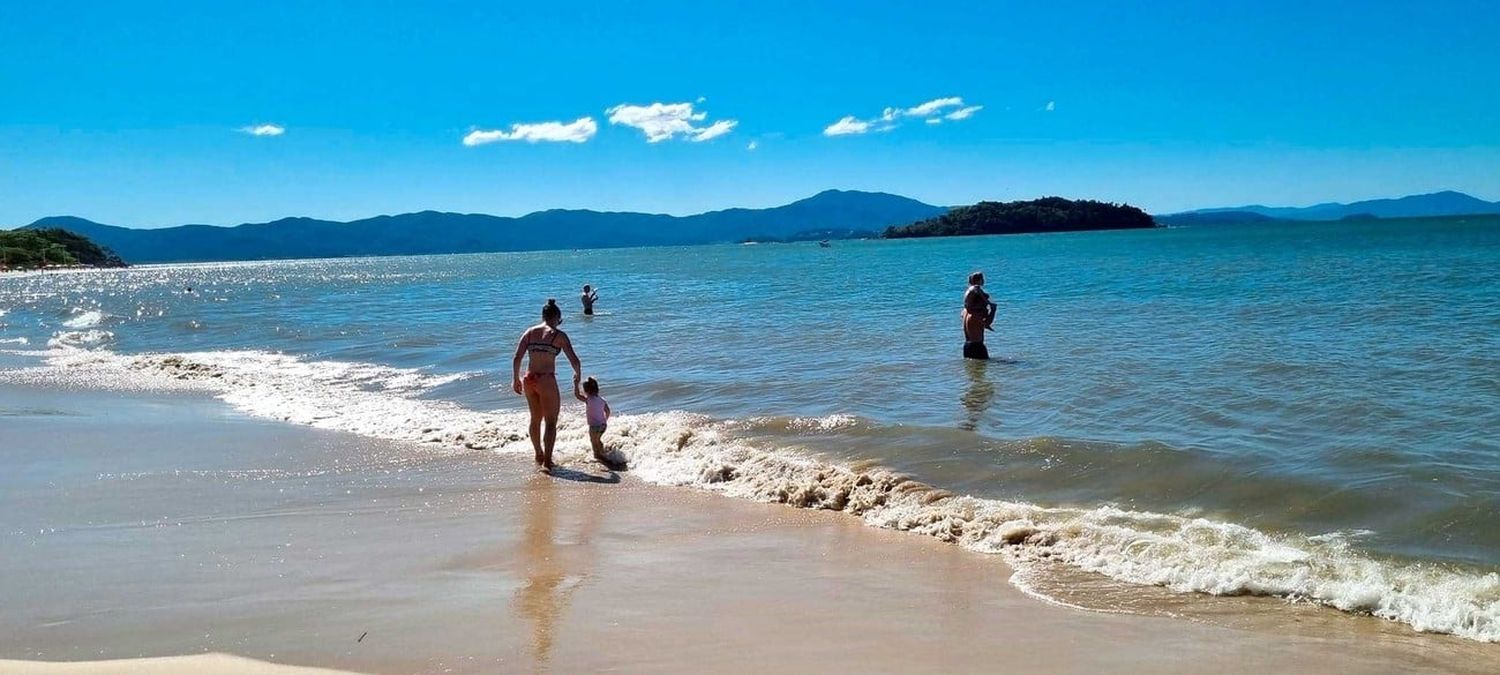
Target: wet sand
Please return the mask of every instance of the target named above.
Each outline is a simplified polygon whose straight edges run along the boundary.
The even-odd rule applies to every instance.
[[[254,419],[200,395],[82,391],[0,384],[0,659],[68,663],[223,652],[264,662],[375,673],[585,671],[1124,672],[1392,671],[1497,672],[1500,647],[1407,631],[1317,608],[1256,613],[1267,601],[1205,600],[1234,618],[1221,622],[1079,611],[1030,598],[1007,583],[1011,571],[998,557],[980,555],[924,537],[867,528],[851,518],[643,484],[570,454],[560,477],[538,475],[524,458],[477,452],[455,454]],[[79,664],[69,669],[0,660],[0,672],[182,672],[254,672],[263,665],[218,656],[209,661]]]

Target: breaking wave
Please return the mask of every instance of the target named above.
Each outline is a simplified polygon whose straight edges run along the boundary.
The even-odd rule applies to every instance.
[[[93,328],[98,326],[104,321],[105,315],[99,310],[78,311],[74,310],[78,312],[72,317],[62,322],[62,325],[68,328],[78,329]]]
[[[926,535],[976,551],[1003,555],[1023,572],[1031,565],[1061,564],[1126,582],[1208,594],[1277,596],[1401,622],[1421,631],[1448,633],[1479,641],[1500,642],[1500,574],[1474,572],[1446,565],[1379,560],[1349,546],[1349,537],[1271,534],[1233,523],[1109,507],[1065,508],[952,494],[874,464],[834,463],[800,450],[736,438],[735,430],[771,428],[830,433],[857,423],[847,416],[720,421],[682,411],[619,416],[611,420],[611,450],[627,459],[635,476],[656,484],[694,487],[736,497],[846,513],[873,526]],[[475,411],[447,401],[421,398],[430,388],[475,374],[440,375],[370,364],[311,360],[257,351],[229,351],[131,356],[76,348],[53,351],[49,376],[135,388],[188,387],[210,391],[241,410],[264,417],[456,451],[477,450],[529,454],[525,413]],[[558,433],[560,454],[588,454],[582,415],[567,415]]]
[[[112,331],[94,329],[74,331],[63,331],[55,333],[48,341],[48,347],[54,349],[90,349],[97,348],[113,341],[115,337]]]

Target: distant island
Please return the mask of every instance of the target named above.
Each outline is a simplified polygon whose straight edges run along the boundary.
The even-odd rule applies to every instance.
[[[1047,197],[1037,200],[1005,202],[980,202],[971,206],[957,207],[942,215],[904,226],[892,227],[885,231],[884,237],[890,239],[926,237],[1089,231],[1095,230],[1155,228],[1157,224],[1149,214],[1134,206],[1087,200],[1071,200],[1059,197]]]
[[[111,268],[127,266],[125,262],[112,251],[83,236],[62,229],[52,228],[0,231],[0,270],[21,270],[60,267],[90,267]]]

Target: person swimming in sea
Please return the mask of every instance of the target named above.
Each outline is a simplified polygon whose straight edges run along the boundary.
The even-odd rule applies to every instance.
[[[562,322],[562,312],[555,300],[549,298],[541,312],[542,322],[526,330],[519,339],[513,361],[513,390],[526,398],[530,414],[529,434],[534,450],[536,463],[548,471],[554,468],[553,453],[561,404],[559,387],[556,378],[556,358],[560,353],[566,356],[574,372],[573,386],[577,387],[581,377],[581,363],[566,333],[556,327]],[[529,362],[524,378],[520,375],[523,358]]]
[[[974,272],[969,277],[969,286],[965,292],[961,314],[965,341],[963,349],[963,357],[971,359],[987,360],[989,356],[984,340],[986,330],[991,330],[996,315],[997,307],[983,287],[985,280],[982,272]]]
[[[607,429],[607,424],[612,411],[607,401],[602,398],[598,381],[593,377],[589,377],[583,381],[581,388],[575,381],[574,395],[577,399],[585,403],[589,435],[594,458],[602,464],[611,469],[618,468],[617,464],[606,456],[602,438]]]
[[[598,294],[591,286],[587,284],[583,286],[580,298],[583,308],[583,314],[587,316],[591,316],[595,313],[593,307],[598,298]]]

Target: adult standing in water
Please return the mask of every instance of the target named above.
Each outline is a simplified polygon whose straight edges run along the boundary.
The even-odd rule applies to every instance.
[[[581,363],[566,333],[556,328],[562,322],[562,313],[555,300],[549,298],[541,312],[542,322],[526,330],[519,339],[513,361],[513,390],[527,399],[530,415],[529,435],[534,449],[536,463],[549,471],[555,466],[552,460],[561,403],[561,398],[556,376],[556,359],[559,354],[565,354],[574,372],[574,387],[581,381]],[[520,368],[524,357],[529,361],[527,371],[523,379]]]
[[[982,272],[974,272],[969,277],[969,286],[965,293],[963,301],[963,309],[961,313],[965,343],[963,349],[963,357],[971,359],[987,360],[989,356],[984,340],[986,330],[992,328],[997,307],[983,287],[985,280]]]
[[[598,297],[597,291],[593,290],[591,286],[587,284],[583,286],[580,298],[583,308],[583,315],[590,316],[594,315],[593,304],[597,301]]]

